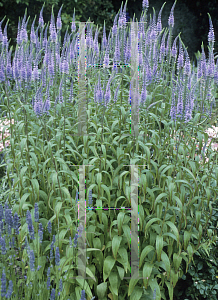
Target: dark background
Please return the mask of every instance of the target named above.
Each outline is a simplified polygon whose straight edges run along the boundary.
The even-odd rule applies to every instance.
[[[35,30],[38,25],[39,14],[43,4],[45,2],[43,14],[44,22],[48,23],[51,17],[52,5],[54,5],[54,14],[56,18],[61,5],[63,4],[62,13],[62,35],[63,37],[67,27],[72,20],[73,13],[75,7],[76,21],[86,21],[89,19],[102,28],[105,21],[107,31],[107,35],[113,23],[115,15],[119,11],[122,1],[118,0],[30,0],[0,0],[0,21],[5,15],[6,17],[2,25],[2,32],[8,19],[9,21],[7,30],[10,41],[14,51],[16,44],[17,30],[19,17],[23,18],[26,7],[27,9],[27,16],[31,16],[27,27],[30,32],[32,22],[36,14]],[[204,48],[206,55],[208,55],[207,44],[209,25],[208,13],[210,13],[214,27],[215,39],[218,39],[218,0],[200,0],[196,1],[184,0],[178,0],[174,9],[175,23],[175,29],[173,33],[174,39],[180,31],[182,39],[188,50],[191,60],[195,60],[195,54],[198,50],[201,51],[201,44],[204,43]],[[127,11],[132,19],[134,12],[139,21],[142,8],[142,0],[129,0],[127,6]],[[165,18],[165,23],[162,21],[163,27],[168,26],[167,22],[174,0],[166,0],[166,5],[163,10],[162,19]],[[162,5],[165,1],[161,0],[149,0],[149,6],[148,15],[152,14],[152,6],[156,7],[155,11],[157,16]],[[215,41],[214,54],[218,54],[218,45]],[[183,24],[178,26],[180,19]],[[102,29],[99,37],[99,39],[102,35]]]

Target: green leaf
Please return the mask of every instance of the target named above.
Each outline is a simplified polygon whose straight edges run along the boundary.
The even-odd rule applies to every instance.
[[[201,211],[196,211],[196,229],[198,230],[199,229],[199,225],[201,216]]]
[[[111,289],[114,294],[118,296],[118,276],[117,272],[111,272],[109,276],[109,280]]]
[[[157,258],[158,262],[160,262],[162,249],[163,249],[163,236],[157,236],[156,239],[156,244]]]
[[[104,282],[105,282],[107,278],[108,278],[113,267],[115,263],[115,259],[111,256],[107,256],[104,261],[103,270],[103,278]]]
[[[154,222],[159,221],[162,223],[162,220],[158,218],[151,218],[153,219],[149,220],[145,227],[144,233],[145,231],[145,234],[148,229]]]
[[[185,231],[184,234],[184,248],[185,252],[188,246],[189,241],[191,237],[191,232],[187,231]]]
[[[65,193],[65,196],[66,194],[68,198],[71,202],[72,204],[72,199],[70,195],[69,190],[65,187],[61,186],[61,190]]]
[[[25,145],[26,145],[27,138],[23,138],[20,143],[21,154],[22,153],[23,155],[23,150]]]
[[[176,272],[178,272],[180,265],[181,265],[182,257],[181,257],[176,253],[174,253],[173,256],[173,261],[174,267]]]
[[[108,283],[104,282],[100,284],[98,285],[97,286],[97,293],[98,299],[103,299],[105,296],[107,289],[107,284]]]
[[[148,262],[146,262],[143,267],[143,280],[145,288],[149,287],[148,286],[148,282],[151,274],[152,273],[153,265],[152,265]]]
[[[117,217],[118,227],[119,236],[120,234],[121,236],[123,222],[125,214],[126,213],[120,212],[119,213]]]
[[[139,268],[141,268],[142,263],[143,263],[145,258],[147,254],[153,250],[155,250],[153,246],[149,245],[145,247],[142,252],[140,258],[139,264]]]
[[[39,184],[37,179],[31,179],[32,184],[34,189],[36,193],[38,198],[39,198]]]
[[[158,195],[154,203],[154,211],[156,209],[156,205],[158,204],[159,201],[160,203],[162,198],[167,196],[167,194],[166,193],[162,193]]]
[[[117,258],[117,261],[121,263],[123,266],[126,273],[127,273],[127,270],[129,265],[128,256],[126,248],[122,247],[120,248],[119,248],[118,252],[121,258]]]
[[[101,188],[105,190],[107,194],[109,203],[110,203],[110,191],[108,187],[106,185],[102,184],[101,183]]]
[[[119,274],[120,279],[123,280],[124,274],[124,269],[118,266],[116,266]]]
[[[117,256],[117,253],[120,246],[121,240],[122,242],[122,237],[121,237],[117,235],[115,235],[112,240],[112,249],[113,255],[116,260]]]
[[[62,202],[58,202],[56,205],[54,210],[57,216],[57,218],[59,218],[59,214],[63,203]]]
[[[177,239],[177,245],[178,245],[180,241],[179,238],[179,233],[177,227],[170,221],[166,221],[165,224],[167,224],[170,228],[171,226],[171,228],[173,231]]]
[[[128,295],[129,297],[131,295],[133,291],[135,286],[139,279],[131,277],[129,284]]]
[[[26,193],[21,197],[20,202],[20,211],[23,210],[23,205],[24,205],[27,198],[29,197],[30,193]]]
[[[163,251],[162,250],[161,257],[161,258],[164,263],[166,268],[167,275],[168,279],[170,275],[170,262],[169,258],[165,252]]]
[[[173,285],[169,282],[165,281],[166,286],[167,284],[169,294],[170,300],[173,300]]]
[[[135,286],[133,291],[130,296],[130,300],[140,300],[143,293],[143,288],[138,286]]]

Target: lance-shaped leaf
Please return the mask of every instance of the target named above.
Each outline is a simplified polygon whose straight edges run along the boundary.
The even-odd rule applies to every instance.
[[[160,262],[162,249],[163,249],[163,236],[157,236],[156,241],[156,246],[157,258],[158,262]]]
[[[153,267],[154,266],[149,263],[147,261],[144,265],[143,270],[143,280],[145,288],[149,287],[148,286],[148,284],[149,278],[152,272]]]
[[[117,235],[116,234],[113,238],[112,243],[112,249],[113,255],[116,260],[117,256],[117,253],[120,246],[121,240],[122,242],[122,237],[121,237]]]

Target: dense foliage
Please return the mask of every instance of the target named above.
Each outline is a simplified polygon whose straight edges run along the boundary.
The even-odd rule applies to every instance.
[[[15,52],[12,60],[6,24],[0,33],[0,75],[2,136],[2,169],[5,168],[0,185],[0,251],[1,299],[88,299],[173,300],[173,297],[192,297],[192,293],[212,298],[217,288],[216,261],[217,229],[218,170],[217,162],[218,138],[218,128],[214,126],[214,109],[218,83],[218,67],[214,55],[214,33],[212,20],[209,14],[208,59],[203,45],[197,56],[197,67],[193,66],[180,35],[172,39],[174,3],[169,18],[169,28],[163,29],[161,23],[161,10],[157,21],[153,16],[149,24],[147,16],[148,1],[143,0],[140,23],[126,23],[127,3],[121,7],[113,22],[113,26],[107,36],[105,26],[100,44],[98,38],[100,29],[91,23],[87,25],[76,23],[77,17],[73,14],[72,24],[61,40],[63,21],[61,17],[62,7],[57,11],[57,20],[53,10],[49,25],[44,23],[43,10],[27,32],[27,11],[19,24]],[[138,254],[139,279],[132,276],[132,256],[134,252]],[[178,287],[189,275],[194,282],[182,295]],[[207,267],[207,277],[202,280],[204,263]]]

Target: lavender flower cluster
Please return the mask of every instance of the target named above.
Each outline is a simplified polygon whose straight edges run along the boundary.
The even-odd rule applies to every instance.
[[[78,35],[76,31],[75,12],[73,16],[71,27],[71,34],[66,33],[62,45],[61,42],[60,31],[62,27],[61,14],[62,6],[58,14],[56,23],[52,13],[49,28],[50,34],[48,38],[48,26],[44,25],[43,16],[43,7],[40,13],[38,26],[35,31],[35,19],[32,24],[30,36],[28,40],[26,13],[23,19],[18,25],[17,44],[13,61],[11,61],[11,52],[7,36],[7,23],[2,33],[2,20],[0,24],[0,47],[1,51],[0,62],[0,84],[6,82],[10,88],[12,79],[16,84],[16,91],[20,90],[24,83],[30,92],[33,85],[35,89],[35,94],[32,98],[33,109],[38,117],[45,113],[50,114],[51,107],[50,96],[51,91],[57,73],[61,75],[59,91],[54,104],[63,103],[63,83],[66,77],[70,78],[74,70],[78,70],[77,58],[78,54]],[[209,21],[210,27],[208,37],[210,48],[209,60],[206,59],[203,46],[201,58],[198,62],[197,72],[192,68],[188,53],[179,35],[175,38],[171,49],[171,30],[166,43],[167,31],[162,30],[161,15],[164,4],[159,13],[157,23],[154,15],[147,29],[142,24],[147,23],[146,14],[142,14],[139,24],[138,39],[139,62],[140,72],[143,76],[141,95],[139,93],[140,104],[145,105],[148,86],[154,82],[159,83],[165,76],[165,71],[163,65],[165,58],[169,58],[169,65],[176,63],[179,76],[176,80],[175,71],[172,75],[172,97],[170,115],[173,120],[182,119],[187,123],[192,117],[193,108],[199,108],[195,102],[197,98],[203,98],[210,103],[210,112],[214,101],[212,87],[213,83],[218,84],[218,67],[214,60],[213,47],[215,39],[213,26],[210,16]],[[112,61],[116,73],[117,71],[116,65],[130,65],[131,59],[131,42],[132,36],[127,25],[126,3],[123,9],[121,5],[120,12],[116,15],[112,29],[107,39],[104,23],[102,44],[100,49],[98,42],[99,29],[97,27],[93,36],[91,23],[86,24],[86,45],[88,49],[86,62],[88,66],[102,66],[106,69]],[[111,100],[111,84],[114,74],[112,74],[108,82],[105,90],[102,89],[100,75],[94,89],[94,102],[108,106]],[[174,19],[173,15],[176,1],[171,10],[168,23],[170,28],[174,28]],[[73,94],[73,81],[68,91],[70,103],[72,102]],[[148,0],[142,2],[143,10],[147,11],[149,4]],[[116,103],[119,89],[119,84],[113,97]],[[179,39],[179,54],[177,45]],[[41,69],[38,68],[42,60]]]

